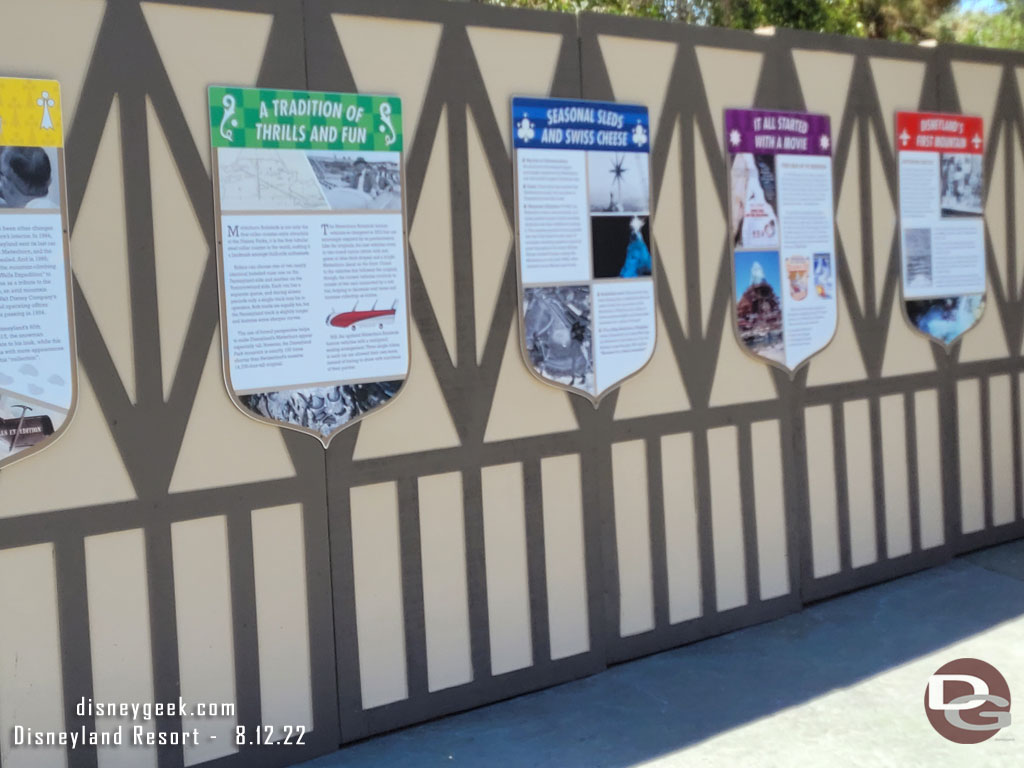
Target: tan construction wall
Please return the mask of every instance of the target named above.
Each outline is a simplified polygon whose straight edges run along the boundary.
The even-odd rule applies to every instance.
[[[286,765],[364,736],[578,677],[627,659],[799,610],[803,603],[943,562],[956,553],[1022,535],[1021,348],[1024,337],[1024,247],[1015,231],[1024,205],[1024,56],[958,47],[927,49],[781,31],[769,36],[605,17],[522,12],[434,0],[190,0],[9,0],[4,15],[22,31],[0,45],[0,74],[58,78],[63,89],[80,380],[80,406],[68,433],[46,451],[0,472],[0,767],[103,766]],[[413,325],[410,380],[395,404],[342,434],[325,454],[317,441],[249,421],[228,400],[221,371],[206,87],[213,84],[395,93],[403,98]],[[650,365],[597,408],[530,377],[518,351],[509,102],[512,95],[600,98],[647,104],[652,126],[653,235],[660,278],[657,348]],[[753,106],[826,112],[832,120],[840,297],[838,335],[793,381],[742,354],[730,327],[722,109]],[[947,354],[911,331],[900,309],[893,116],[898,108],[973,112],[985,118],[989,301],[981,323]],[[147,723],[154,731],[199,727],[220,737],[199,747],[57,751],[11,747],[13,724],[46,730],[110,725],[75,713],[81,697],[107,702],[175,701],[236,703],[230,717]],[[260,723],[309,727],[307,746],[284,752],[233,744],[234,726]]]

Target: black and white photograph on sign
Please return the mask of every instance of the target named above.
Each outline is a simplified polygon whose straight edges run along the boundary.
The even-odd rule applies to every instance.
[[[734,256],[736,309],[737,326],[741,342],[754,354],[785,364],[782,307],[782,282],[780,272],[778,251],[751,251],[747,252],[736,252]]]
[[[650,239],[648,218],[637,216],[591,216],[593,275],[594,279],[611,278],[630,278],[651,276],[652,272],[652,263],[649,245]]]
[[[333,210],[379,210],[400,211],[402,202],[401,179],[397,152],[342,152],[308,151],[306,155],[328,203]]]
[[[13,453],[16,449],[21,450],[34,446],[53,434],[64,421],[66,414],[46,407],[37,403],[29,404],[9,394],[0,391],[0,458]]]
[[[909,300],[905,302],[908,317],[913,325],[921,332],[949,344],[972,327],[981,317],[984,307],[984,294],[968,294],[967,295],[919,300]]]
[[[982,156],[971,154],[943,154],[941,158],[941,206],[943,215],[979,215],[983,213],[982,202]]]
[[[0,151],[0,208],[60,209],[60,198],[57,148],[51,147],[1,146]]]
[[[523,325],[525,345],[532,367],[542,377],[592,393],[595,389],[590,287],[585,285],[574,286],[540,287],[524,289]]]
[[[317,431],[326,437],[339,427],[389,401],[401,388],[404,380],[398,380],[335,386],[242,395],[238,398],[250,410],[262,417],[303,427]]]
[[[730,182],[731,188],[731,234],[734,246],[740,248],[752,248],[777,247],[779,242],[777,210],[777,187],[774,155],[756,155],[749,153],[737,153],[733,159]]]
[[[649,210],[648,154],[644,153],[587,152],[589,200],[589,208],[592,213],[636,213],[647,214]]]
[[[907,288],[917,290],[930,288],[933,282],[932,267],[932,229],[927,227],[907,228],[903,230],[903,242],[905,266],[906,273],[905,278]]]

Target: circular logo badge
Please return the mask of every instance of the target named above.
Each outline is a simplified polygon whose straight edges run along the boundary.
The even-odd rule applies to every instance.
[[[1010,724],[1010,692],[1006,680],[996,668],[980,659],[962,658],[943,665],[929,678],[924,697],[926,715],[934,729],[945,738],[958,744],[977,744],[989,739]]]

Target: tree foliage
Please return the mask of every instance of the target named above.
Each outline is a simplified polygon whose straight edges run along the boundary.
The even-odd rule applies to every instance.
[[[672,17],[666,13],[668,6],[676,4],[671,1],[667,4],[661,0],[474,0],[481,3],[509,7],[519,7],[575,13],[591,11],[651,18],[668,19]]]
[[[862,34],[856,12],[858,0],[718,0],[709,3],[707,24],[740,29],[754,29],[765,26],[775,26],[814,31],[855,35]]]
[[[939,19],[949,12],[958,0],[476,0],[491,4],[573,12],[591,11],[654,18],[741,29],[754,29],[765,26],[777,26],[804,30],[915,42],[935,36]],[[1010,0],[1023,5],[1024,0]]]
[[[772,26],[915,43],[930,39],[992,47],[1024,49],[1024,0],[997,0],[1001,3],[992,11],[964,10],[959,7],[959,0],[471,0],[475,2],[512,7],[524,7],[566,12],[601,12],[740,29]]]
[[[936,38],[942,42],[953,42],[990,47],[1024,50],[1024,0],[1007,0],[991,12],[975,10],[971,11],[955,11],[947,14],[939,21]]]
[[[957,0],[860,0],[858,4],[860,21],[864,26],[865,36],[875,38],[894,40],[904,42],[919,42],[926,39],[933,39],[935,35],[935,25],[944,14],[957,4]]]

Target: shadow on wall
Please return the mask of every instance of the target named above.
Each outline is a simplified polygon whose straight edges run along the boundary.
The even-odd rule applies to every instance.
[[[684,749],[724,732],[857,683],[1024,615],[1024,541],[989,551],[1000,558],[980,569],[960,558],[947,565],[818,604],[785,618],[622,665],[593,677],[351,746],[338,754],[307,764],[312,768],[388,765],[394,768],[432,764],[429,755],[452,764],[472,765],[485,753],[489,767],[535,765],[629,767]],[[1004,574],[1012,572],[1020,580],[1015,586]],[[681,755],[679,765],[691,764]]]

